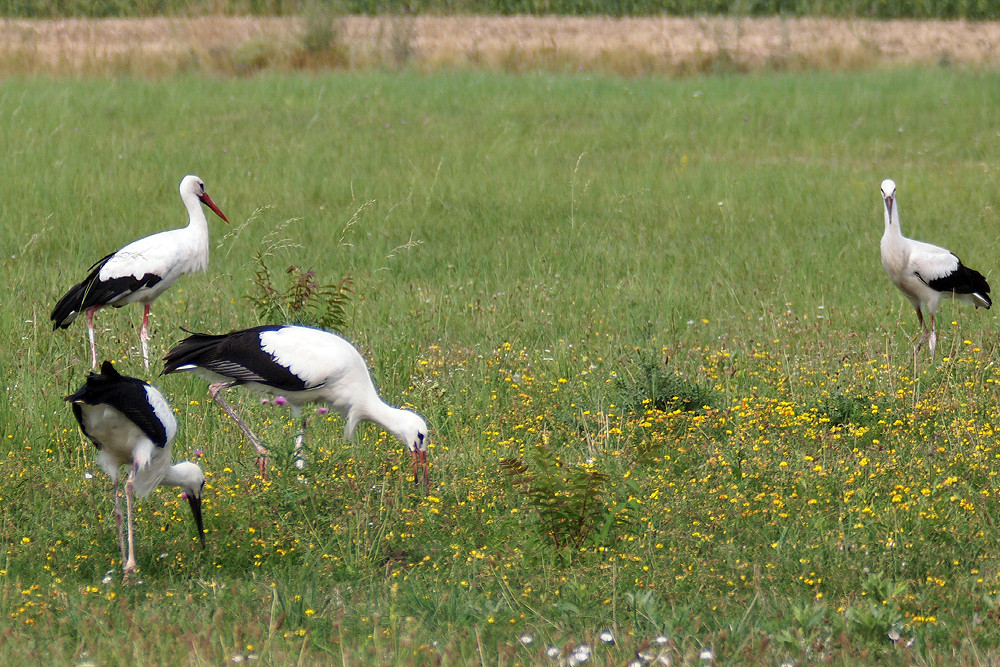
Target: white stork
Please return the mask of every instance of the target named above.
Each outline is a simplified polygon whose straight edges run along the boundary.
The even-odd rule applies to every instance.
[[[182,275],[202,271],[207,267],[209,252],[208,223],[200,203],[204,203],[221,218],[228,223],[227,219],[205,191],[204,183],[196,175],[188,175],[180,183],[180,195],[189,215],[189,223],[186,227],[158,233],[135,241],[95,263],[86,278],[67,292],[56,305],[49,318],[54,322],[53,328],[67,328],[81,312],[85,311],[92,354],[92,367],[97,369],[97,356],[93,323],[94,312],[105,306],[120,307],[130,303],[143,303],[144,311],[140,337],[145,368],[149,369],[148,354],[148,320],[151,304]]]
[[[948,250],[929,244],[902,237],[896,200],[896,186],[892,180],[884,180],[881,185],[881,191],[884,202],[885,229],[881,241],[881,262],[890,279],[911,303],[916,311],[923,333],[915,349],[916,354],[926,341],[933,359],[936,343],[934,318],[939,303],[942,298],[953,298],[983,308],[990,308],[992,302],[989,295],[990,287],[982,274],[963,265],[959,258]],[[924,321],[924,310],[929,317],[930,325],[929,329]]]
[[[111,478],[114,501],[114,516],[117,526],[124,573],[132,573],[136,567],[134,547],[133,508],[134,493],[146,498],[157,486],[175,486],[181,488],[189,502],[202,546],[205,546],[201,502],[205,478],[199,466],[191,462],[171,463],[171,445],[177,430],[176,420],[170,407],[158,390],[144,381],[119,374],[109,360],[102,363],[101,373],[91,372],[81,389],[64,399],[71,402],[73,412],[83,432],[98,448],[97,464]],[[126,485],[128,542],[127,553],[123,531],[118,488],[118,470],[123,465],[130,465],[131,469]]]
[[[252,390],[286,398],[296,419],[301,413],[301,406],[307,403],[325,402],[345,419],[344,438],[350,441],[359,422],[368,421],[377,424],[398,438],[412,454],[414,484],[418,484],[418,465],[423,473],[425,490],[429,489],[427,453],[428,429],[423,419],[413,412],[393,407],[380,400],[363,358],[351,344],[335,334],[310,327],[291,325],[266,325],[222,335],[194,334],[183,340],[166,354],[163,374],[190,370],[210,382],[209,394],[229,415],[253,444],[261,457],[267,456],[267,450],[219,393],[223,389],[241,384]],[[303,418],[302,429],[295,442],[296,466],[303,467],[301,447],[307,422]],[[263,475],[264,462],[262,457],[259,463]]]

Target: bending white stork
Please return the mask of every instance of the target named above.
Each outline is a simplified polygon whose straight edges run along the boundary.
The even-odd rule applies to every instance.
[[[927,342],[933,359],[936,345],[936,333],[934,319],[939,302],[944,298],[952,298],[986,309],[991,307],[990,287],[982,274],[963,265],[959,258],[948,250],[929,244],[902,237],[896,200],[896,186],[892,180],[884,180],[880,186],[884,204],[885,229],[881,241],[881,262],[890,279],[915,308],[923,333],[915,349],[914,354]],[[929,329],[924,321],[924,310],[929,317],[930,325]]]
[[[134,493],[146,498],[157,486],[176,486],[181,488],[189,502],[203,548],[205,544],[201,506],[201,499],[205,478],[199,466],[188,461],[171,465],[171,446],[177,427],[172,410],[159,391],[144,381],[119,374],[109,360],[102,363],[101,373],[91,372],[81,389],[64,399],[71,402],[73,412],[83,432],[98,448],[97,463],[111,479],[114,502],[114,515],[117,526],[124,573],[134,572],[136,565],[134,546],[133,509]],[[118,487],[118,469],[127,464],[132,466],[126,485],[128,542],[127,552],[123,533]]]
[[[148,320],[151,304],[182,275],[202,271],[207,267],[209,252],[208,222],[199,203],[203,203],[228,223],[227,219],[206,193],[204,184],[198,176],[188,175],[180,183],[180,195],[189,215],[189,222],[186,227],[158,233],[135,241],[114,253],[108,255],[91,266],[90,274],[61,298],[52,312],[53,329],[68,327],[81,312],[85,311],[92,354],[92,366],[96,369],[97,359],[93,318],[95,312],[105,306],[120,307],[134,302],[143,303],[144,311],[140,337],[145,368],[149,369],[148,354]]]
[[[285,325],[267,325],[221,335],[194,334],[183,340],[166,354],[163,374],[190,370],[210,382],[209,394],[234,420],[263,458],[268,451],[218,392],[233,385],[243,385],[252,390],[284,397],[291,406],[293,416],[299,417],[303,403],[325,402],[345,419],[344,438],[350,441],[360,421],[373,422],[398,438],[412,454],[414,484],[418,484],[418,465],[423,472],[425,491],[429,488],[427,453],[428,429],[423,419],[413,412],[393,407],[380,400],[363,358],[351,344],[335,334],[305,326]],[[296,466],[302,467],[302,442],[307,422],[303,418],[302,429],[295,442]],[[262,457],[259,462],[263,475],[264,461]]]

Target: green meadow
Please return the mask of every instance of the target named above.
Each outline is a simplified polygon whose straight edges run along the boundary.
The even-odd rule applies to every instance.
[[[264,75],[250,79],[8,79],[0,82],[0,248],[5,291],[0,303],[0,537],[0,663],[88,665],[569,665],[589,646],[588,664],[998,664],[1000,612],[997,314],[945,302],[939,312],[937,357],[912,354],[917,318],[879,266],[883,178],[896,180],[903,234],[947,247],[996,283],[1000,213],[1000,76],[945,67],[850,73],[723,75],[677,79],[455,72]],[[53,333],[47,314],[94,261],[134,239],[187,223],[176,188],[187,173],[198,173],[231,225],[210,215],[211,257],[208,272],[184,277],[152,306],[151,349],[154,361],[189,331],[223,332],[260,323],[259,283],[265,266],[279,291],[310,270],[318,283],[349,286],[342,333],[362,350],[384,399],[420,412],[431,426],[431,492],[414,487],[403,445],[368,423],[347,443],[339,417],[309,409],[306,470],[291,466],[296,423],[287,410],[237,388],[227,393],[274,454],[266,479],[256,470],[253,448],[194,377],[144,371],[139,348],[140,306],[98,312],[98,352],[125,373],[155,382],[178,413],[174,458],[195,460],[205,471],[206,549],[199,548],[186,501],[166,488],[137,503],[138,573],[123,582],[108,482],[64,401],[90,371],[85,324]]]

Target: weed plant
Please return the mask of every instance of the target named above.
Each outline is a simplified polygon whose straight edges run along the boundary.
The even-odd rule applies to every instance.
[[[937,358],[911,354],[917,318],[880,269],[881,179],[893,177],[905,234],[949,247],[994,281],[997,246],[1000,81],[993,72],[929,69],[863,73],[695,77],[679,80],[582,76],[382,73],[225,79],[184,77],[167,81],[11,79],[0,82],[0,253],[7,293],[0,301],[0,536],[0,664],[27,664],[550,664],[545,647],[555,645],[565,661],[587,644],[592,665],[622,665],[637,656],[695,665],[706,650],[718,664],[984,664],[998,661],[997,477],[1000,471],[996,314],[945,303],[939,313]],[[228,396],[275,456],[265,480],[254,465],[255,451],[194,376],[145,373],[138,349],[138,307],[100,313],[99,352],[123,372],[157,382],[179,418],[174,456],[198,461],[208,475],[204,498],[207,548],[200,551],[182,498],[163,488],[136,505],[138,573],[130,582],[121,578],[109,486],[63,400],[90,370],[85,326],[51,332],[47,316],[59,295],[97,258],[141,236],[186,223],[176,184],[193,171],[233,224],[211,221],[212,255],[207,272],[183,278],[155,304],[150,318],[154,359],[190,331],[222,332],[261,323],[246,297],[253,295],[257,252],[273,267],[305,266],[329,282],[352,276],[345,331],[366,357],[382,397],[422,413],[431,427],[431,494],[413,486],[408,454],[393,437],[368,424],[346,443],[336,414],[310,412],[306,469],[295,469],[290,451],[299,426],[286,409],[235,388]],[[712,396],[697,410],[622,400],[617,379],[636,349]],[[554,499],[570,470],[585,476],[547,520],[547,505],[504,474],[504,459],[519,460],[535,489],[544,479]],[[627,503],[628,522],[600,534],[618,504]]]

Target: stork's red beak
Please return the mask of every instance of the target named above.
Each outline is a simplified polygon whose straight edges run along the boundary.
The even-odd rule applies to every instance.
[[[414,450],[411,452],[414,481],[415,486],[419,484],[418,468],[422,472],[424,481],[424,488],[425,494],[429,494],[430,483],[429,480],[429,465],[427,459],[427,455],[426,451]]]
[[[887,197],[886,196],[885,201],[888,212],[891,214],[893,209],[894,201],[894,197],[891,195]]]
[[[228,224],[229,222],[225,215],[221,211],[215,204],[207,193],[202,193],[204,194],[199,195],[199,199],[212,210],[222,219]]]

